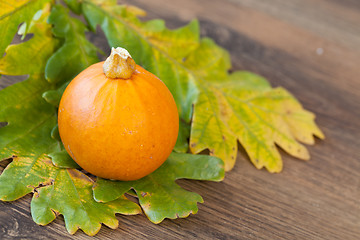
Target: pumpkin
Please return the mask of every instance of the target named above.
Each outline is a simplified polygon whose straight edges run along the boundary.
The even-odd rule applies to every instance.
[[[176,104],[171,93],[162,81],[157,77],[136,64],[127,51],[121,48],[113,48],[110,55],[105,62],[100,62],[90,66],[73,79],[65,90],[61,99],[58,112],[58,126],[61,139],[66,150],[76,163],[89,173],[103,178],[126,181],[139,179],[149,174],[161,166],[170,154],[177,140],[179,124],[179,118]]]

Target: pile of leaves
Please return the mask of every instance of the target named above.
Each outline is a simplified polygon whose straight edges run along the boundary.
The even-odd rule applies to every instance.
[[[246,151],[252,163],[259,169],[264,167],[271,172],[281,172],[282,162],[276,144],[291,155],[301,159],[309,159],[308,150],[300,143],[313,144],[315,135],[323,139],[323,135],[314,122],[314,115],[303,109],[299,102],[284,88],[272,88],[264,78],[250,72],[240,71],[229,73],[231,66],[229,53],[217,45],[210,38],[200,38],[198,21],[193,21],[178,30],[168,30],[163,20],[140,21],[145,12],[133,6],[118,5],[115,0],[66,0],[64,5],[50,0],[0,1],[0,57],[0,75],[28,75],[27,79],[0,91],[0,121],[8,124],[0,129],[0,159],[12,159],[0,176],[0,200],[13,201],[32,192],[31,213],[34,221],[38,224],[45,225],[53,221],[59,214],[63,214],[67,230],[72,234],[81,229],[88,235],[95,235],[103,224],[117,229],[118,223],[115,213],[129,215],[144,212],[150,221],[159,223],[166,218],[186,217],[198,211],[197,202],[203,202],[201,195],[184,190],[174,182],[178,179],[188,179],[220,181],[224,178],[224,172],[233,169],[237,155],[238,140]],[[87,174],[71,159],[62,146],[57,127],[57,109],[62,93],[73,77],[90,65],[99,61],[98,55],[103,53],[85,37],[85,31],[95,31],[101,27],[110,47],[125,47],[137,63],[163,80],[172,93],[179,109],[180,129],[178,140],[174,151],[163,165],[153,173],[140,180],[128,182],[104,180]],[[29,40],[10,45],[16,33],[24,37],[28,34],[33,34]],[[125,194],[129,194],[138,198],[138,203],[129,200]],[[71,16],[71,12],[84,17],[85,22]],[[193,155],[207,149],[211,155]]]

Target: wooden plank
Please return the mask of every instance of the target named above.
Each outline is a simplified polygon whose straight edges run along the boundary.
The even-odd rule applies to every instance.
[[[263,12],[284,22],[309,30],[322,38],[333,41],[352,49],[360,51],[360,48],[358,44],[360,40],[360,26],[359,28],[360,16],[359,12],[360,6],[359,1],[345,1],[313,0],[295,0],[291,1],[281,0],[268,1],[260,0],[256,1],[248,0],[231,0],[231,2]]]

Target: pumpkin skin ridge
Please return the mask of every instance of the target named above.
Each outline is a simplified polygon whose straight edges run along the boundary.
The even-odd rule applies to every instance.
[[[142,113],[137,113],[137,118],[149,118],[149,109],[147,109],[147,97],[143,98],[141,94],[149,92],[150,88],[152,92],[150,96],[159,95],[155,97],[158,101],[152,100],[150,104],[155,104],[154,109],[159,111],[161,117],[164,111],[170,114],[171,116],[167,121],[156,116],[155,119],[159,120],[162,126],[155,128],[159,131],[163,131],[166,133],[158,133],[157,137],[159,142],[154,145],[160,149],[154,149],[161,152],[156,155],[164,158],[164,155],[169,155],[176,143],[178,131],[178,114],[176,104],[170,92],[162,81],[154,75],[141,68],[140,66],[136,66],[136,70],[134,74],[134,78],[123,80],[125,79],[109,79],[97,68],[103,63],[98,63],[89,67],[91,72],[79,73],[80,78],[88,78],[89,84],[98,87],[92,92],[96,92],[95,98],[90,91],[88,98],[92,98],[94,102],[99,102],[108,103],[108,106],[98,107],[96,103],[94,103],[96,114],[108,114],[114,116],[106,117],[110,120],[110,125],[114,123],[117,115],[121,116],[119,107],[114,107],[110,105],[121,106],[123,105],[117,103],[123,99],[120,93],[125,90],[121,88],[126,86],[127,90],[133,93],[126,93],[126,99],[130,96],[135,97],[129,101],[138,101],[137,106],[134,111],[139,111],[140,108]],[[74,145],[74,140],[63,140],[65,148],[78,164],[87,171],[99,177],[121,180],[135,180],[140,178],[154,171],[165,161],[167,157],[158,163],[151,167],[147,167],[146,173],[141,169],[145,167],[137,163],[139,167],[133,169],[140,172],[135,177],[121,176],[115,176],[114,170],[110,175],[102,173],[105,167],[92,159],[92,163],[86,163],[86,161],[80,160],[81,156],[81,152],[90,150],[94,152],[98,151],[87,148],[82,148],[78,146],[75,146],[76,150],[70,145]],[[75,127],[80,127],[92,132],[94,130],[90,128],[100,128],[102,123],[101,121],[90,123],[94,126],[85,126],[77,122],[74,123]],[[138,149],[134,146],[131,146],[131,151],[138,151],[138,158],[146,156],[150,156],[151,153],[147,153],[152,146],[148,146],[144,150]],[[85,144],[88,147],[100,149],[93,143],[97,140],[91,139],[86,139],[87,134],[80,133],[79,138],[85,139],[89,142]],[[124,164],[125,160],[121,160],[122,156],[111,156],[120,160],[115,169],[129,168],[128,163]],[[69,85],[72,89],[76,85],[80,85],[84,84],[84,80],[77,80],[77,76]],[[59,121],[59,130],[61,139],[66,138],[68,133],[63,133],[61,125],[63,121]],[[143,132],[145,139],[152,139],[151,129],[148,132]],[[151,119],[143,121],[150,127],[152,126]],[[162,136],[170,136],[171,139],[162,140]],[[105,138],[112,139],[111,134],[115,134],[110,132]],[[148,164],[157,159],[151,160],[147,160],[143,163]],[[125,113],[125,118],[129,118],[130,115],[129,111]],[[122,148],[121,143],[116,142],[117,146],[114,147]],[[169,102],[167,105],[162,103],[163,99]],[[168,146],[166,149],[162,146],[164,142]],[[77,135],[76,131],[72,132],[70,128],[71,134]],[[105,142],[100,140],[100,144],[106,145]],[[94,129],[95,135],[99,133],[99,131]],[[124,139],[136,139],[136,135],[134,138],[129,137]],[[92,164],[95,169],[88,169]],[[138,163],[141,159],[137,159],[133,160]],[[60,117],[61,107],[59,107],[59,119]],[[146,85],[147,92],[142,88]],[[166,125],[173,125],[168,129]],[[102,81],[101,87],[97,84]],[[125,81],[121,83],[113,81]],[[107,156],[107,153],[99,155]],[[135,156],[133,152],[129,155]],[[112,109],[115,111],[106,112]],[[117,152],[122,153],[121,149]],[[62,105],[63,101],[62,99],[60,106]],[[88,115],[92,113],[84,113]],[[96,116],[93,118],[98,120]],[[138,130],[142,130],[141,126]],[[140,143],[144,140],[140,139]],[[111,164],[115,164],[113,160]],[[150,141],[144,141],[148,143]],[[65,95],[67,88],[64,93]]]

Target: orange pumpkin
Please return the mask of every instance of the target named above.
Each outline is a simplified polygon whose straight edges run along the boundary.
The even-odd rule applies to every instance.
[[[87,68],[71,81],[64,92],[59,106],[58,117],[59,133],[65,148],[69,154],[82,168],[90,173],[103,178],[121,180],[134,180],[144,177],[158,168],[169,156],[177,140],[179,124],[178,111],[172,95],[163,82],[154,75],[136,64],[125,49],[118,48],[112,50],[110,57],[104,62],[97,63]]]

